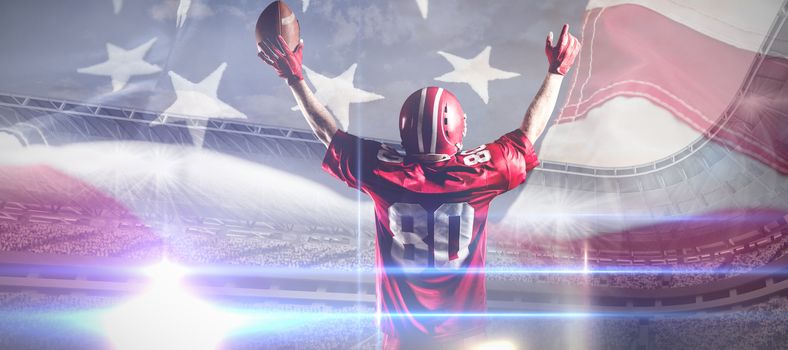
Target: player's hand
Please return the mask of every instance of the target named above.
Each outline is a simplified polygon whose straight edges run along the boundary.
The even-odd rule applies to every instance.
[[[291,50],[283,37],[279,35],[276,42],[272,42],[268,40],[258,43],[258,55],[263,61],[272,66],[280,77],[287,79],[288,84],[293,84],[304,79],[302,71],[302,59],[303,41],[300,42],[295,51]]]
[[[550,32],[546,40],[545,50],[549,64],[549,72],[556,74],[565,75],[571,67],[577,55],[579,54],[581,47],[580,41],[568,32],[568,24],[564,24],[560,35],[558,39],[558,43],[554,46],[553,41],[553,33]]]

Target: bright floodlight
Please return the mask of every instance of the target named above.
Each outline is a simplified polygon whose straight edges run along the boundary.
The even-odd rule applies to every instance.
[[[150,173],[154,175],[159,180],[169,181],[174,178],[178,160],[175,157],[160,150],[154,150],[150,156],[149,169]]]
[[[180,288],[181,279],[186,275],[186,269],[173,263],[166,259],[163,260],[163,261],[156,265],[151,266],[145,269],[146,274],[151,278],[151,287],[160,288],[164,286]]]
[[[242,321],[240,317],[221,310],[189,294],[180,284],[180,279],[184,273],[184,269],[165,261],[148,270],[151,280],[151,285],[142,295],[111,311],[102,320],[104,329],[114,348],[120,350],[131,349],[216,349],[224,336],[231,330],[241,325]]]
[[[496,340],[494,341],[488,341],[481,344],[473,348],[473,350],[516,350],[515,344],[510,341],[502,340]]]

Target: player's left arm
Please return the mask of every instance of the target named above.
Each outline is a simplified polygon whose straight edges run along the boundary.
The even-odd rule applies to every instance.
[[[520,128],[531,142],[535,143],[542,134],[554,110],[564,76],[569,70],[581,48],[580,41],[569,33],[567,24],[565,24],[559,37],[557,45],[553,46],[553,33],[549,32],[545,46],[545,50],[549,64],[548,73],[540,88],[526,112]]]
[[[278,75],[286,80],[303,115],[316,136],[324,145],[329,146],[338,129],[335,118],[314,95],[304,80],[302,70],[302,59],[303,41],[298,45],[295,52],[290,49],[283,37],[279,36],[276,43],[266,41],[259,44],[259,57],[274,68]]]

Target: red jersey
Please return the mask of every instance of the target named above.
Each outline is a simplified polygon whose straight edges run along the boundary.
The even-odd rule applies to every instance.
[[[418,317],[424,314],[486,313],[485,275],[481,272],[463,273],[466,269],[481,270],[484,266],[486,247],[486,227],[488,208],[493,198],[520,185],[525,179],[526,173],[539,164],[531,143],[522,131],[518,129],[491,143],[458,154],[448,160],[430,163],[412,161],[379,142],[362,139],[342,131],[335,134],[323,161],[323,169],[347,184],[368,194],[374,200],[377,237],[376,241],[377,295],[382,332],[394,336],[426,336],[435,340],[449,339],[484,330],[484,318],[447,316]]]

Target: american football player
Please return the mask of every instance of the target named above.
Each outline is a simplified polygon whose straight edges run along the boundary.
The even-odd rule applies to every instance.
[[[405,101],[400,111],[399,126],[404,155],[378,142],[363,139],[339,129],[333,116],[315,97],[303,79],[302,66],[303,41],[292,51],[281,36],[277,42],[259,43],[259,56],[286,80],[304,116],[317,138],[328,147],[323,163],[323,169],[348,185],[369,195],[375,203],[376,237],[377,296],[384,349],[443,348],[465,348],[485,335],[484,317],[464,317],[464,314],[482,314],[486,312],[485,278],[483,271],[486,248],[486,227],[488,207],[493,198],[522,184],[528,173],[539,164],[533,145],[542,133],[554,109],[562,81],[580,50],[581,45],[564,24],[556,45],[550,32],[544,46],[549,66],[547,75],[525,114],[520,126],[491,143],[466,149],[462,145],[466,130],[466,116],[456,96],[442,87],[426,87],[412,93]]]

